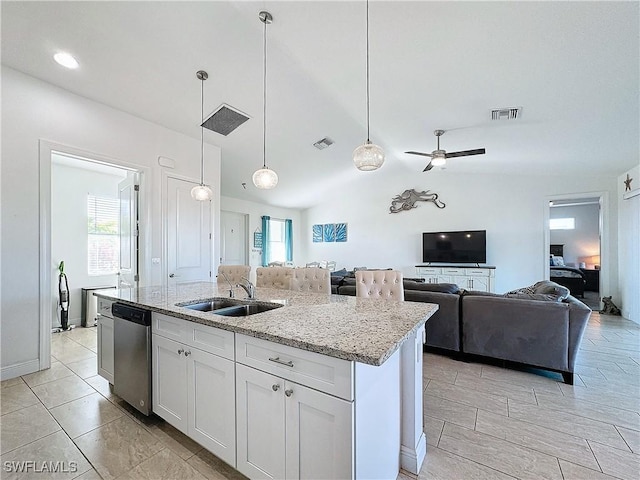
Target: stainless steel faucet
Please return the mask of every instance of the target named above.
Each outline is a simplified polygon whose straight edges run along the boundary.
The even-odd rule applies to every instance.
[[[218,276],[222,275],[229,285],[230,287],[229,292],[229,296],[230,298],[234,298],[234,291],[233,289],[234,287],[232,283],[225,274],[224,272],[220,272],[220,273]]]
[[[237,286],[242,287],[246,292],[249,300],[250,299],[254,299],[255,295],[255,287],[247,278],[243,277],[242,276],[242,280],[246,281],[246,285],[238,282]]]

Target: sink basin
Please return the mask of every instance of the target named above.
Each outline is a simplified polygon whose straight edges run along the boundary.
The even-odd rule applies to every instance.
[[[217,315],[237,317],[247,316],[272,310],[284,306],[280,304],[257,304],[253,303],[251,304],[245,304],[233,306],[216,310],[212,312]]]
[[[189,304],[176,304],[179,306],[189,309],[201,311],[206,312],[220,309],[235,306],[241,305],[243,301],[226,298],[216,298],[205,302]]]
[[[206,312],[211,312],[217,315],[237,317],[247,316],[275,309],[283,306],[282,304],[276,303],[259,302],[248,300],[225,298],[214,298],[204,302],[194,303],[181,303],[176,305],[184,308]]]

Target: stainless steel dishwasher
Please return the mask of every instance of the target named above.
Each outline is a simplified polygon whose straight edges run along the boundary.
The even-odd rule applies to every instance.
[[[114,393],[145,415],[149,415],[152,409],[151,384],[151,312],[143,309],[120,303],[114,303],[111,308],[114,321]]]

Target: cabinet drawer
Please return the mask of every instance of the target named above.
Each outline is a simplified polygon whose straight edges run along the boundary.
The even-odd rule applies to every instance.
[[[97,312],[98,314],[112,318],[112,314],[111,309],[113,301],[101,298],[98,298],[97,307]]]
[[[467,269],[466,274],[469,276],[478,276],[489,277],[490,275],[491,270],[485,269]]]
[[[417,267],[417,271],[418,275],[437,275],[441,273],[441,269],[440,268],[426,267]]]
[[[185,344],[216,355],[232,360],[234,359],[234,333],[214,327],[189,321],[182,319],[154,312],[153,314],[152,329],[153,333]]]
[[[236,334],[236,362],[249,366],[345,399],[349,401],[353,400],[353,362],[318,354],[240,334]]]
[[[181,319],[154,312],[152,315],[152,333],[160,335],[166,338],[172,339],[181,342],[185,341],[187,337],[185,325],[185,321]]]
[[[458,268],[443,268],[441,272],[445,275],[465,275],[466,273],[466,269]]]

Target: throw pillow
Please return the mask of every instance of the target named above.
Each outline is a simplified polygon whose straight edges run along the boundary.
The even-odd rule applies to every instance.
[[[510,293],[503,295],[507,298],[529,300],[544,301],[559,302],[563,300],[560,296],[551,294],[531,294],[519,293],[513,294]]]
[[[559,296],[561,300],[566,299],[570,294],[570,290],[567,288],[554,282],[544,280],[546,281],[537,282],[534,286],[534,291],[530,293],[543,294],[547,294]]]
[[[543,293],[541,292],[536,292],[536,288],[538,284],[534,284],[526,287],[524,287],[507,292],[505,295],[512,294],[524,294]]]
[[[565,265],[564,260],[562,256],[553,256],[552,259],[553,263],[551,264],[554,266],[563,266]]]
[[[331,272],[330,275],[333,276],[338,276],[343,277],[347,275],[347,271],[346,268],[343,268],[343,269],[336,271]]]

